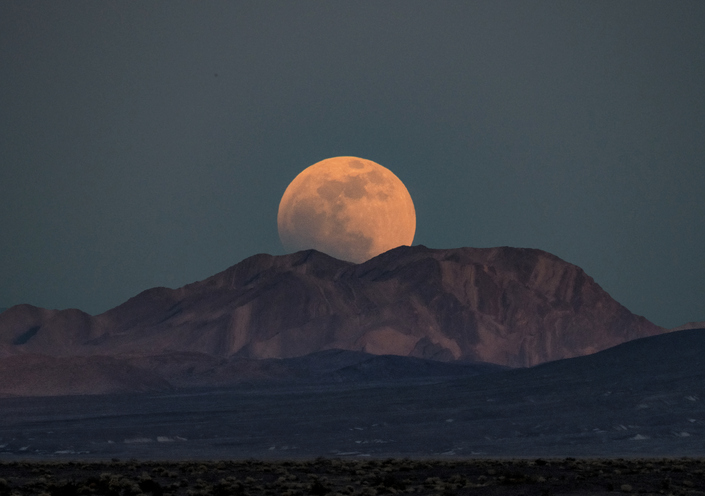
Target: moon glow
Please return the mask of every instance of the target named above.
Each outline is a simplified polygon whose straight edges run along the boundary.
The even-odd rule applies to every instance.
[[[416,217],[413,202],[404,184],[388,169],[372,161],[356,157],[343,156],[326,159],[310,166],[300,173],[288,186],[280,202],[277,219],[279,235],[282,243],[287,250],[294,251],[313,248],[339,259],[360,263],[398,246],[411,244],[415,235]]]

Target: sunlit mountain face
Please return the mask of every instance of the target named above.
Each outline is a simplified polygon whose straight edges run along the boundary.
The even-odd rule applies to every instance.
[[[60,394],[141,390],[179,384],[185,372],[210,370],[219,383],[238,383],[246,367],[232,364],[242,360],[295,358],[330,349],[456,362],[488,363],[511,367],[526,367],[549,361],[589,354],[633,339],[667,332],[619,304],[580,268],[543,251],[505,247],[484,249],[465,248],[437,250],[419,246],[395,248],[361,264],[342,261],[312,250],[281,256],[255,255],[210,278],[177,289],[153,288],[100,315],[91,316],[76,309],[57,311],[19,304],[0,315],[0,344],[14,371],[4,387],[7,394]],[[75,374],[72,370],[91,370],[91,374]],[[198,384],[208,385],[206,374]]]

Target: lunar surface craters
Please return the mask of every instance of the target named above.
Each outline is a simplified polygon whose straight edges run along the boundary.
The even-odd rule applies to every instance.
[[[293,251],[313,248],[340,259],[356,262],[362,262],[394,247],[412,243],[415,230],[415,212],[412,201],[404,185],[391,171],[371,161],[350,157],[337,157],[319,162],[306,169],[294,179],[284,194],[279,209],[278,224],[281,241],[286,248]]]

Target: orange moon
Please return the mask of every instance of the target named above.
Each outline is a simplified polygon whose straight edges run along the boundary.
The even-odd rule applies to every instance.
[[[388,169],[372,161],[356,157],[343,156],[325,159],[312,165],[301,172],[287,188],[280,202],[277,219],[279,235],[282,243],[287,250],[295,251],[313,248],[339,259],[360,263],[391,249],[403,245],[411,245],[416,230],[416,216],[412,199],[402,181]]]

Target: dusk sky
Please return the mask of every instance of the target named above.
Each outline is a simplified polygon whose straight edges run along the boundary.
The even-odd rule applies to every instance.
[[[78,308],[97,315],[152,286],[177,287],[207,277],[257,253],[284,254],[277,232],[277,208],[285,188],[302,169],[329,156],[351,155],[370,159],[392,170],[407,185],[417,212],[415,243],[437,248],[511,246],[543,249],[581,267],[626,308],[666,328],[705,319],[705,11],[704,1],[282,1],[220,2],[4,1],[0,5],[0,308],[25,303],[50,308]]]

